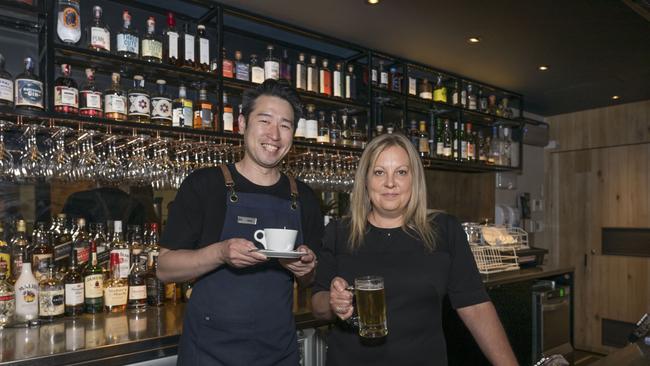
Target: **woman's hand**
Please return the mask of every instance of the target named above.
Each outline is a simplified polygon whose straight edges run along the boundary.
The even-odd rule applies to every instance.
[[[342,277],[335,277],[332,281],[330,287],[330,297],[329,302],[331,310],[336,316],[343,320],[350,318],[353,314],[354,308],[352,305],[353,295],[350,291],[346,289],[349,285]]]

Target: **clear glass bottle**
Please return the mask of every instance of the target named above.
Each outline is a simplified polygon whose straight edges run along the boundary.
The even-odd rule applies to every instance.
[[[172,101],[166,90],[166,81],[161,79],[156,80],[157,92],[151,97],[151,122],[155,124],[168,126],[172,126]]]
[[[179,88],[179,93],[178,97],[172,103],[172,126],[177,127],[185,127],[192,128],[193,108],[193,103],[191,99],[187,98],[187,94],[186,87],[182,84]]]
[[[280,64],[280,78],[289,81],[289,83],[291,83],[292,75],[292,69],[287,49],[283,49],[283,54],[282,61]]]
[[[182,40],[183,50],[182,54],[183,56],[183,60],[179,65],[186,68],[194,68],[196,64],[195,49],[195,35],[191,32],[189,23],[185,23],[183,27]]]
[[[347,66],[347,71],[345,75],[345,99],[357,99],[357,83],[356,76],[354,72],[354,65],[350,63]]]
[[[78,264],[76,251],[73,249],[70,255],[68,269],[64,275],[63,280],[65,295],[65,312],[66,316],[76,316],[81,315],[84,311],[85,306],[84,301],[84,280],[81,273],[81,269]]]
[[[227,57],[227,55],[226,48],[222,48],[222,73],[223,77],[230,78],[234,78],[234,64],[232,60]]]
[[[454,121],[453,127],[453,131],[452,154],[453,159],[459,159],[460,155],[460,147],[461,135],[458,123],[457,121]]]
[[[443,152],[442,157],[448,159],[452,159],[452,149],[453,133],[448,119],[444,119],[444,125],[442,134],[443,142]]]
[[[148,123],[150,122],[151,112],[150,107],[150,97],[149,93],[145,88],[145,82],[142,75],[135,75],[133,78],[133,88],[128,91],[128,121]]]
[[[476,158],[476,146],[474,138],[474,135],[472,131],[472,125],[469,121],[465,125],[465,135],[467,150],[467,154],[466,159],[469,161],[474,161]]]
[[[447,89],[445,85],[443,84],[442,75],[438,74],[436,83],[433,94],[433,100],[436,102],[447,103]]]
[[[58,11],[57,24],[57,35],[62,42],[70,44],[75,44],[81,39],[81,24],[79,0],[58,0],[57,11]]]
[[[318,67],[316,63],[316,56],[310,56],[310,62],[307,66],[307,91],[316,93],[319,89],[319,82]]]
[[[46,275],[39,281],[39,318],[42,320],[51,321],[57,318],[63,317],[65,310],[65,304],[64,300],[65,292],[63,283],[55,274],[54,264],[50,264]]]
[[[198,129],[212,130],[214,129],[212,124],[214,119],[213,112],[213,105],[208,99],[207,91],[204,85],[199,91],[199,100],[197,101],[194,113],[194,119],[193,128]]]
[[[147,247],[147,268],[151,268],[153,264],[153,259],[158,256],[160,251],[159,240],[158,223],[151,223],[149,241]]]
[[[99,118],[103,117],[102,92],[97,87],[95,83],[95,70],[91,68],[86,68],[85,71],[86,77],[86,81],[80,92],[79,103],[80,105],[79,114],[86,117],[95,117]]]
[[[127,101],[126,94],[120,84],[120,73],[112,73],[111,80],[112,78],[112,86],[104,92],[104,112],[105,118],[122,121],[127,119]]]
[[[352,146],[352,132],[348,123],[348,116],[347,111],[344,111],[341,117],[341,144],[344,146]]]
[[[258,59],[256,54],[251,54],[250,58],[251,72],[251,80],[253,83],[260,84],[264,82],[264,70],[258,63]]]
[[[14,81],[12,75],[5,70],[5,57],[0,53],[0,106],[7,106],[12,107],[14,103]]]
[[[3,271],[0,271],[0,329],[1,329],[13,323],[15,314],[16,302],[14,288],[7,280],[7,273]]]
[[[167,12],[167,27],[164,33],[164,37],[166,42],[165,51],[165,59],[166,63],[173,65],[179,65],[179,34],[176,28],[176,23],[174,15],[172,12]]]
[[[332,92],[331,82],[331,72],[328,66],[328,60],[323,58],[322,62],[322,66],[319,70],[319,93],[327,96],[331,96]]]
[[[270,79],[279,80],[279,68],[280,70],[279,60],[273,56],[273,52],[274,46],[269,44],[267,47],[268,54],[264,61],[264,70],[265,80]]]
[[[235,126],[233,108],[228,99],[228,94],[225,92],[223,92],[223,111],[222,115],[223,127],[223,132],[237,133]]]
[[[316,142],[318,139],[319,131],[319,127],[318,122],[316,118],[315,109],[316,108],[314,104],[307,104],[306,107],[307,110],[305,126],[306,124],[306,132],[305,137],[308,142]]]
[[[107,313],[124,312],[126,309],[128,297],[128,283],[127,279],[122,277],[121,263],[120,253],[111,252],[110,259],[110,277],[106,282],[104,289],[104,308]]]
[[[423,99],[431,100],[433,99],[433,95],[431,86],[426,77],[422,81],[419,97]]]
[[[102,312],[104,308],[103,294],[104,282],[104,272],[102,267],[98,263],[96,242],[91,241],[91,258],[90,263],[83,272],[84,288],[84,296],[85,312],[93,314]]]
[[[246,82],[250,81],[250,75],[249,64],[242,60],[242,55],[241,51],[237,50],[235,52],[235,75],[237,80],[247,81]]]
[[[99,6],[95,5],[93,8],[93,20],[86,30],[88,45],[89,49],[100,52],[111,52],[111,40],[109,27],[103,22],[102,17],[103,9]]]
[[[468,84],[467,87],[467,108],[470,110],[477,110],[478,105],[477,104],[477,99],[476,95],[473,90],[472,84]]]
[[[48,266],[53,263],[54,251],[49,241],[49,239],[44,229],[44,223],[39,223],[38,225],[39,229],[33,237],[32,239],[33,243],[33,248],[31,249],[32,255],[32,265],[34,277],[39,281],[41,281],[48,271]]]
[[[28,262],[26,254],[30,244],[26,232],[26,224],[24,220],[19,220],[16,225],[16,231],[13,238],[10,240],[11,250],[11,262],[12,278],[14,282],[20,275],[22,267],[25,262]],[[31,272],[31,262],[30,264],[30,274]]]
[[[436,126],[435,141],[436,141],[435,156],[437,158],[443,158],[444,156],[444,140],[443,136],[444,128],[443,121],[441,118],[437,118],[436,122]]]
[[[139,44],[140,44],[139,36],[137,30],[131,27],[131,16],[128,10],[124,10],[122,18],[123,20],[123,26],[117,34],[116,43],[117,55],[128,58],[138,58],[140,54]]]
[[[351,143],[353,147],[358,147],[358,148],[362,147],[363,143],[363,140],[362,131],[359,126],[357,117],[353,117],[352,119],[351,128]]]
[[[14,285],[16,301],[16,307],[15,318],[17,322],[24,323],[35,321],[37,320],[39,313],[39,283],[33,275],[30,261],[25,261],[21,266],[19,275]]]
[[[210,71],[210,42],[208,37],[206,31],[205,25],[199,24],[197,27],[197,43],[196,48],[198,51],[198,59],[196,63],[197,67],[195,67],[199,70],[207,72]]]
[[[325,113],[324,111],[320,111],[318,114],[318,133],[317,142],[321,144],[329,144],[330,142],[329,124],[326,122]]]
[[[388,89],[388,74],[385,68],[383,60],[379,60],[379,77],[380,75],[379,83],[379,87],[384,89]]]
[[[488,111],[488,102],[487,97],[484,93],[483,88],[479,88],[478,93],[478,98],[477,96],[478,102],[478,110],[482,112],[487,113]]]
[[[77,114],[79,110],[79,93],[77,84],[74,79],[71,78],[71,66],[68,64],[61,64],[61,70],[62,76],[61,76],[55,80],[54,93],[54,108],[56,112],[67,114]]]
[[[334,97],[341,98],[343,97],[342,72],[342,63],[337,62],[334,69],[332,73],[332,94]]]
[[[160,306],[164,305],[165,293],[165,284],[159,279],[157,277],[156,273],[158,265],[158,256],[152,257],[152,263],[145,277],[146,286],[147,292],[147,301],[148,305],[153,306]]]
[[[123,236],[122,225],[122,221],[116,220],[114,223],[114,232],[113,239],[111,245],[111,256],[114,254],[118,254],[119,258],[117,271],[120,278],[126,279],[131,265],[130,260],[131,255],[129,245],[124,241]]]
[[[144,311],[147,306],[147,296],[146,279],[145,277],[146,273],[140,257],[134,257],[134,265],[128,277],[128,300],[127,307],[136,311]]]
[[[303,90],[307,90],[307,69],[305,63],[305,57],[304,53],[300,53],[298,59],[295,66],[296,74],[296,81],[295,85],[296,89]]]
[[[15,97],[15,108],[21,110],[32,110],[41,111],[44,109],[43,98],[44,100],[43,83],[34,73],[34,61],[30,56],[24,59],[25,71],[16,77],[14,85]]]
[[[149,62],[158,63],[162,63],[163,59],[163,47],[162,38],[155,31],[155,18],[151,15],[147,20],[147,29],[146,33],[142,36],[142,48],[141,46],[142,59]]]
[[[329,143],[333,145],[342,145],[341,127],[338,121],[338,116],[336,111],[332,111],[330,116],[329,133]]]

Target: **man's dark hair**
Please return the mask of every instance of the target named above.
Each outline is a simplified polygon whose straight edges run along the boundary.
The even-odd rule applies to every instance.
[[[243,93],[242,106],[242,113],[248,122],[250,114],[254,108],[256,100],[261,96],[272,96],[280,98],[288,102],[292,107],[294,114],[294,119],[293,123],[295,127],[302,114],[302,106],[300,98],[297,92],[290,84],[287,80],[283,79],[278,80],[268,79],[254,89],[248,89]]]

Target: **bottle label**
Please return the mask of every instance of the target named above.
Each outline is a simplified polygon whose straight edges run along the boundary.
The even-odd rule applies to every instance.
[[[124,52],[136,54],[139,54],[139,40],[137,36],[131,34],[121,33],[117,35],[117,52]]]
[[[249,69],[248,65],[242,62],[236,62],[236,79],[240,80],[249,81],[249,77],[250,77],[249,73]]]
[[[61,13],[62,25],[67,28],[72,29],[79,29],[80,25],[79,20],[79,14],[77,10],[73,7],[65,7]]]
[[[312,67],[307,67],[307,91],[310,91],[315,92],[317,89],[317,81],[318,79],[316,75],[316,70]]]
[[[38,314],[38,302],[39,290],[37,281],[32,283],[24,283],[17,286],[16,295],[16,307],[17,313],[24,314]]]
[[[134,286],[129,286],[129,289],[128,300],[139,300],[146,299],[147,297],[146,285],[138,285]]]
[[[146,278],[147,296],[150,299],[155,299],[162,302],[164,298],[165,290],[164,283],[156,278],[154,277]]]
[[[82,110],[101,110],[101,92],[93,91],[81,91],[81,100],[85,102],[81,105],[86,105],[80,109]]]
[[[188,100],[183,103],[184,105],[182,112],[183,115],[181,127],[192,127],[193,117],[193,109],[191,101]]]
[[[90,256],[90,250],[89,246],[85,245],[78,247],[75,248],[77,253],[77,259],[79,267],[84,267],[86,263],[88,263]]]
[[[66,106],[78,108],[78,89],[64,86],[55,86],[55,106]]]
[[[388,83],[388,73],[384,72],[381,72],[380,78],[381,77],[380,83],[383,85],[387,85]]]
[[[324,70],[320,70],[319,73],[320,84],[319,91],[322,94],[327,94],[327,95],[331,94],[331,82],[329,76],[329,72],[328,72]]]
[[[91,27],[91,39],[90,43],[92,47],[105,50],[110,52],[110,33],[107,29],[98,27]]]
[[[330,137],[329,130],[327,129],[320,129],[319,133],[317,137],[317,142],[320,143],[329,143],[330,141]]]
[[[194,62],[195,60],[194,40],[194,36],[192,35],[185,34],[184,37],[184,57],[186,61]]]
[[[127,303],[128,293],[128,286],[114,286],[106,287],[104,291],[104,300],[105,306],[115,306],[124,305]]]
[[[111,250],[111,253],[119,253],[119,264],[117,270],[119,274],[120,278],[127,278],[129,273],[130,267],[130,250],[127,248],[123,249],[115,249]]]
[[[459,103],[459,93],[457,91],[454,91],[453,95],[452,93],[452,104],[454,105],[458,105]]]
[[[202,108],[199,112],[199,117],[201,121],[201,127],[204,129],[211,129],[212,127],[213,114],[211,109],[206,108]]]
[[[15,79],[15,106],[29,106],[43,109],[43,83],[40,81],[32,79]]]
[[[314,140],[318,138],[318,124],[317,120],[312,119],[310,120],[306,120],[306,137],[309,139],[314,139]]]
[[[464,160],[466,160],[468,156],[468,149],[467,142],[465,141],[461,141],[461,158]]]
[[[346,75],[345,78],[345,98],[349,99],[352,98],[352,79],[350,75]]]
[[[476,110],[477,108],[476,98],[472,96],[468,97],[468,109],[472,110]]]
[[[85,277],[84,281],[85,295],[86,298],[98,298],[103,296],[103,274],[93,274]]]
[[[128,93],[129,102],[128,115],[131,116],[150,116],[150,100],[149,95],[142,93]]]
[[[254,66],[252,69],[252,74],[251,81],[254,83],[260,84],[264,82],[264,69],[258,66]]]
[[[161,97],[153,97],[151,100],[152,111],[151,112],[151,117],[157,119],[162,119],[172,121],[172,102],[169,98]]]
[[[64,289],[57,289],[55,290],[50,290],[40,291],[39,298],[39,316],[57,316],[63,314],[65,309],[64,298]]]
[[[183,108],[181,107],[177,107],[179,108],[174,108],[172,111],[172,126],[177,127],[182,127],[184,124],[184,119]]]
[[[409,88],[408,86],[409,94],[412,95],[417,95],[416,89],[417,81],[415,78],[409,77]]]
[[[463,90],[461,93],[461,98],[460,102],[463,107],[466,107],[467,103],[467,94],[466,90]]]
[[[9,319],[13,318],[15,311],[15,292],[6,292],[2,295],[0,295],[0,318],[4,318]]]
[[[9,278],[11,274],[11,258],[9,253],[0,253],[0,272],[5,273],[5,278]]]
[[[420,92],[420,98],[425,99],[431,100],[433,97],[432,93],[430,92]]]
[[[279,78],[279,63],[276,61],[265,61],[264,64],[264,69],[265,79],[273,79],[278,80]]]
[[[437,102],[441,102],[446,103],[447,101],[447,97],[446,88],[438,88],[434,90],[433,99],[433,100]]]
[[[73,306],[85,303],[84,302],[84,282],[79,283],[65,284],[65,305],[69,306]]]
[[[126,99],[123,95],[110,94],[105,96],[105,113],[116,113],[125,114],[127,113],[126,106]]]
[[[306,74],[306,70],[303,64],[296,64],[296,88],[299,89],[304,89],[306,88],[305,84]]]
[[[150,39],[144,39],[142,42],[142,56],[145,57],[156,58],[154,59],[162,60],[162,43],[156,40]]]
[[[333,95],[336,97],[342,97],[341,86],[341,73],[338,71],[334,71],[333,76]]]
[[[444,154],[444,143],[442,142],[437,142],[436,147],[436,155],[441,156],[445,155]]]
[[[0,100],[8,101],[9,102],[13,102],[14,98],[13,84],[12,80],[1,78],[0,79]]]
[[[179,36],[177,32],[168,32],[167,34],[168,48],[168,57],[171,58],[178,59],[178,42]]]
[[[233,132],[234,122],[234,117],[232,111],[230,112],[225,111],[223,114],[223,130],[229,132]]]
[[[199,46],[200,50],[199,55],[200,59],[199,60],[201,64],[209,65],[210,63],[210,59],[209,61],[210,56],[209,45],[209,40],[205,38],[200,38],[199,41]]]
[[[32,261],[34,270],[33,273],[35,278],[39,281],[46,275],[49,265],[52,260],[53,254],[33,254]]]
[[[297,124],[295,131],[294,137],[302,138],[306,137],[306,121],[304,118],[300,118]]]
[[[372,69],[371,74],[371,79],[372,83],[377,83],[378,75],[377,76],[377,71],[376,69]]]
[[[452,155],[452,150],[450,146],[447,146],[443,147],[443,156],[447,157],[451,157]]]

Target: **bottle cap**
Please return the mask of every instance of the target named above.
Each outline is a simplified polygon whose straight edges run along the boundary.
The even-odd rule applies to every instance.
[[[172,12],[168,12],[167,15],[167,22],[168,26],[173,27],[175,27],[176,24],[174,16]]]

